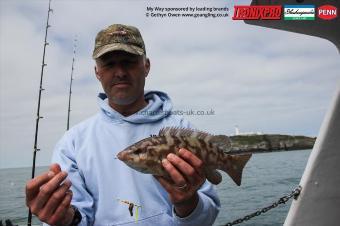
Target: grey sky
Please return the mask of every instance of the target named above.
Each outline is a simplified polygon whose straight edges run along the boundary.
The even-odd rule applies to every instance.
[[[234,21],[230,18],[145,18],[146,6],[177,7],[194,6],[209,6],[233,8],[232,1],[117,1],[78,1],[54,0],[51,5],[54,11],[51,15],[46,61],[48,65],[45,72],[41,111],[44,118],[40,123],[39,146],[42,150],[37,157],[37,165],[48,165],[55,144],[63,134],[66,128],[68,88],[72,57],[73,36],[78,35],[78,43],[72,101],[71,126],[98,112],[96,97],[101,88],[94,75],[93,70],[94,63],[91,58],[95,35],[101,29],[113,23],[122,23],[137,26],[142,32],[151,64],[151,72],[147,80],[146,88],[162,90],[169,93],[175,105],[175,109],[186,110],[215,110],[215,116],[185,116],[200,129],[214,133],[230,134],[234,132],[234,125],[238,125],[241,131],[261,131],[267,133],[296,134],[316,136],[339,79],[339,55],[336,48],[328,41],[313,37],[247,25],[242,21]],[[0,168],[30,166],[32,158],[38,91],[48,1],[31,0],[27,1],[0,0],[0,9],[0,155]],[[241,5],[251,1],[236,1]]]

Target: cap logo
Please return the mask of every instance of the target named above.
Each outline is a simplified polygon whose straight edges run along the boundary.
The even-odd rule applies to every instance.
[[[126,35],[127,33],[128,32],[121,30],[117,30],[119,31],[115,31],[108,34],[112,35]]]

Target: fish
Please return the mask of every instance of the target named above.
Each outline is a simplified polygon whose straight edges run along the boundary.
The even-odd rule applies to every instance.
[[[117,154],[117,158],[122,161],[128,166],[142,173],[155,175],[170,178],[169,175],[162,165],[162,160],[167,158],[168,153],[172,153],[179,156],[179,150],[183,148],[191,152],[203,161],[203,168],[207,180],[216,185],[222,181],[222,176],[218,170],[226,172],[237,185],[241,186],[242,174],[243,170],[246,164],[251,157],[252,153],[239,153],[231,152],[231,142],[228,136],[224,135],[215,135],[202,131],[187,128],[173,127],[165,127],[160,130],[158,135],[152,135],[129,146]]]

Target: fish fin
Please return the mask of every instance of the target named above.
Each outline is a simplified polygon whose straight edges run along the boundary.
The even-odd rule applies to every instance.
[[[205,173],[207,180],[211,182],[211,183],[216,185],[220,183],[222,180],[222,176],[217,170],[209,168],[208,167],[205,171]]]
[[[166,128],[162,128],[159,132],[159,136],[167,136],[165,135],[174,136],[182,136],[191,137],[195,137],[199,139],[204,139],[208,137],[212,137],[214,136],[206,132],[201,131],[188,128],[172,127],[164,127]]]
[[[242,175],[243,169],[246,164],[252,155],[253,154],[242,154],[238,155],[227,155],[224,161],[224,164],[222,168],[220,169],[227,173],[238,186],[242,185],[241,184]]]
[[[229,137],[224,135],[216,135],[211,138],[210,142],[214,143],[219,149],[223,150],[223,152],[227,152],[231,150],[231,142]]]

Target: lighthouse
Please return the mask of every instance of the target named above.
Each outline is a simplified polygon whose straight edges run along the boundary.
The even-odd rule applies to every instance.
[[[240,134],[239,131],[238,125],[235,125],[235,135],[239,135]]]

